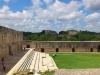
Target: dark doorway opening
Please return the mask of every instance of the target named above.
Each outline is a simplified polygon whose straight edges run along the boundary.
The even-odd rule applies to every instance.
[[[92,49],[91,47],[90,52],[93,52],[93,48]]]
[[[98,47],[98,52],[100,52],[100,43]]]
[[[11,51],[11,46],[9,46],[9,56]]]
[[[41,48],[41,52],[44,52],[44,48]]]
[[[59,50],[60,49],[56,48],[56,52],[59,52]]]
[[[30,48],[30,44],[29,46],[28,44],[26,48]]]
[[[75,52],[75,48],[72,48],[72,52]]]
[[[18,50],[20,50],[19,45],[18,43]]]

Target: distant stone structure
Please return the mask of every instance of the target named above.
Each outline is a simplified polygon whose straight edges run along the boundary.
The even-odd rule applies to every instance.
[[[76,30],[68,30],[69,34],[67,35],[73,35],[78,34],[78,31]]]
[[[73,35],[78,34],[78,31],[76,30],[68,30],[68,33],[67,38],[69,38]]]
[[[44,30],[40,33],[42,34],[46,34],[57,35],[57,32],[56,31],[48,30]]]
[[[23,33],[12,29],[6,27],[0,26],[0,58],[5,57],[7,57],[12,50],[13,53],[17,52],[17,51],[22,49]]]
[[[76,30],[68,30],[68,32],[67,30],[68,34],[59,34],[58,36],[62,37],[66,37],[69,38],[74,35],[78,34],[78,31]]]
[[[35,50],[42,52],[100,52],[100,41],[28,41],[30,42],[26,41],[28,42],[23,42],[23,47],[26,46],[28,48],[35,48]]]

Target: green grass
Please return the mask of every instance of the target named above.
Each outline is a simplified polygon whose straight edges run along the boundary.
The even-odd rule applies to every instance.
[[[100,54],[92,53],[82,53],[84,54],[80,53],[68,53],[64,54],[56,53],[58,54],[54,57],[56,58],[53,58],[55,62],[59,69],[65,69],[63,68],[68,69],[79,69],[84,68],[82,69],[87,68],[100,68]],[[51,56],[53,55],[51,54],[50,54]]]
[[[54,71],[46,71],[44,75],[54,75]]]

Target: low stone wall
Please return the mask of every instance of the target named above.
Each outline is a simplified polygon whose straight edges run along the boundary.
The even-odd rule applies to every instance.
[[[30,48],[34,48],[38,51],[43,52],[100,52],[99,49],[100,51],[100,41],[29,41],[25,42],[24,40],[22,47]]]

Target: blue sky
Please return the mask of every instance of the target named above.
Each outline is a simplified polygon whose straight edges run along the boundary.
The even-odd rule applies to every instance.
[[[0,25],[3,26],[14,29],[20,31],[40,32],[43,30],[53,30],[58,32],[60,31],[73,30],[71,29],[78,30],[86,30],[91,31],[100,32],[100,0],[0,0]]]

